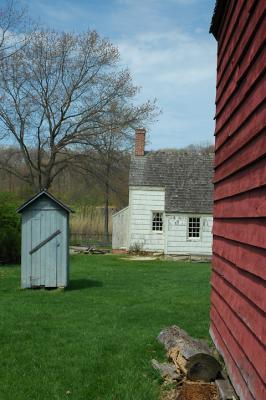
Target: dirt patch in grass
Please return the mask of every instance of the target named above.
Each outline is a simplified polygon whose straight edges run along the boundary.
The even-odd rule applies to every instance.
[[[153,256],[129,256],[131,257],[123,258],[127,260],[138,261],[153,261],[157,259],[157,257]]]
[[[219,400],[218,390],[214,383],[209,383],[197,382],[187,381],[183,383],[183,384],[180,390],[172,388],[168,390],[164,388],[161,394],[161,400]]]
[[[218,393],[216,385],[212,383],[194,382],[193,382],[188,381],[183,383],[179,396],[176,398],[179,400],[219,400]]]

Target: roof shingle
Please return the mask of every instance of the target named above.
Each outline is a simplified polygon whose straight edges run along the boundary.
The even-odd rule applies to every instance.
[[[165,212],[171,212],[208,213],[212,213],[212,197],[213,187],[212,183],[213,169],[213,154],[207,154],[189,153],[174,151],[157,151],[147,152],[143,157],[132,155],[129,178],[129,186],[142,186],[165,187]]]

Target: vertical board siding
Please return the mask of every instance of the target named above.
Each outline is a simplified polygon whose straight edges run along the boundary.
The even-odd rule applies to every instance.
[[[156,211],[164,213],[165,207],[165,190],[160,188],[147,187],[145,188],[137,188],[131,187],[129,191],[129,248],[134,245],[138,245],[145,251],[164,251],[164,243],[165,219],[163,223],[163,231],[159,231],[157,232],[152,230],[152,212]]]
[[[265,50],[266,33],[265,26],[266,2],[262,0],[227,2],[227,7],[219,23],[217,39],[218,43],[215,148],[213,251],[213,259],[211,307],[211,323],[210,332],[215,344],[223,356],[235,388],[241,400],[266,400],[266,357],[265,344],[266,340],[265,325],[266,300],[265,291],[266,267],[266,126],[265,95],[266,91],[265,68],[266,57]]]
[[[128,232],[129,226],[128,228],[129,220],[128,222],[129,212],[128,206],[122,210],[112,216],[112,227],[113,231],[112,238],[112,249],[126,249],[124,250],[128,249]]]
[[[68,282],[68,213],[52,200],[48,198],[40,198],[28,206],[26,210],[22,212],[22,245],[21,278],[21,286],[24,288],[35,286],[56,287],[67,286]],[[60,228],[61,233],[52,239],[31,255],[30,252],[35,246],[46,239]]]

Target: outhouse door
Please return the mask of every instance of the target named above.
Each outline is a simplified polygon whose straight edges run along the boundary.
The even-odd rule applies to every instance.
[[[31,222],[31,252],[30,250],[31,258],[31,287],[37,286],[56,287],[57,285],[58,252],[60,244],[59,238],[61,230],[57,228],[55,224],[53,223],[56,219],[53,211],[44,212],[39,213],[38,217],[34,217]]]
[[[42,282],[41,272],[41,254],[40,250],[36,250],[32,252],[39,243],[40,242],[41,234],[41,219],[36,217],[31,220],[31,248],[30,252],[31,256],[31,274],[30,279],[31,287],[44,285],[44,282]]]

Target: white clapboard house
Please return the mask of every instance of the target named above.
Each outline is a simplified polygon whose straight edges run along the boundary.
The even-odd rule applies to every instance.
[[[194,152],[179,152],[175,150],[166,150],[145,152],[145,129],[136,129],[135,153],[131,159],[129,182],[129,206],[113,215],[113,252],[126,251],[134,248],[150,252],[163,252],[170,255],[212,255],[212,184],[213,158],[212,154],[201,154]]]

